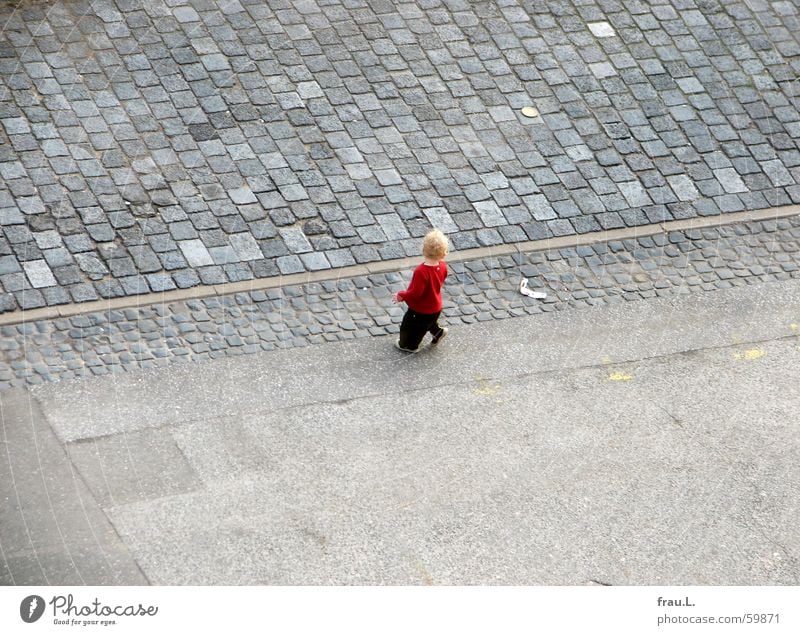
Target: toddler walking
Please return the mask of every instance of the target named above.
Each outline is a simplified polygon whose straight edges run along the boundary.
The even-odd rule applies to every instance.
[[[395,303],[405,302],[408,308],[401,323],[399,337],[395,345],[399,349],[406,352],[417,352],[425,333],[429,332],[433,337],[430,345],[436,345],[448,332],[448,328],[439,326],[438,320],[442,307],[440,291],[443,283],[448,274],[447,264],[443,260],[448,251],[447,238],[440,230],[431,230],[424,238],[422,248],[424,261],[415,268],[410,285],[407,289],[396,293],[393,298]]]

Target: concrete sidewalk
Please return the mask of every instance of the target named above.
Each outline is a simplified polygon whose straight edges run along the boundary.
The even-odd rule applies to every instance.
[[[76,484],[87,487],[117,533],[116,553],[129,553],[123,582],[139,583],[142,573],[152,584],[798,584],[800,537],[796,522],[800,483],[796,377],[800,366],[800,282],[792,281],[456,327],[438,349],[410,357],[396,352],[387,337],[266,353],[172,369],[43,386],[30,391],[31,407],[39,409],[63,445],[39,450],[68,458]],[[13,530],[10,518],[0,525],[4,583],[45,583],[20,571],[30,538]],[[10,430],[22,424],[9,402],[21,393],[1,395],[10,458],[18,454]],[[46,511],[57,493],[46,478],[24,496]],[[49,549],[70,551],[70,540],[53,537]],[[5,501],[16,499],[14,489],[1,492]]]

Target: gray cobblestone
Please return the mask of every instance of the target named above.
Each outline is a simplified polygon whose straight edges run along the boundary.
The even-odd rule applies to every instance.
[[[32,322],[0,328],[0,388],[85,377],[154,367],[154,363],[202,362],[207,359],[355,338],[396,334],[404,309],[391,303],[391,295],[409,281],[411,271],[275,288],[270,290],[75,316],[68,319]],[[449,324],[471,323],[558,310],[579,310],[587,306],[698,292],[800,276],[800,216],[772,221],[660,234],[606,243],[451,264],[445,290],[442,322]],[[321,255],[313,252],[277,258],[284,273],[323,268],[327,261],[313,261]],[[532,288],[543,288],[549,295],[544,301],[529,300],[516,291],[520,275],[530,278]],[[138,282],[156,290],[172,288],[172,279],[157,272]],[[44,298],[37,289],[24,291],[26,309],[44,305]],[[83,285],[78,288],[91,295],[92,286]]]
[[[800,124],[796,96],[797,15],[790,3],[732,0],[712,9],[685,1],[582,4],[503,2],[493,9],[467,2],[380,3],[358,2],[291,5],[281,0],[227,6],[201,2],[159,9],[117,6],[110,0],[96,0],[89,15],[56,0],[46,12],[5,3],[0,9],[1,34],[0,123],[0,221],[8,246],[0,242],[0,258],[11,257],[20,269],[28,262],[41,292],[27,302],[57,303],[70,297],[142,293],[135,276],[189,286],[276,275],[299,266],[305,270],[398,257],[430,226],[442,227],[459,247],[504,243],[682,218],[800,203]],[[306,234],[299,225],[320,215],[326,225]],[[19,226],[36,234],[17,241],[8,231]],[[530,120],[518,111],[530,104],[542,114]],[[97,254],[98,264],[82,256],[75,267],[68,254]],[[17,311],[16,301],[2,301],[0,311]],[[130,252],[109,253],[110,243]]]
[[[47,264],[44,260],[35,260],[22,263],[28,280],[33,288],[51,287],[57,284],[52,272]]]

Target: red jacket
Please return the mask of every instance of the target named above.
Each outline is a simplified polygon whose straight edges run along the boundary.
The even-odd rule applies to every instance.
[[[442,301],[440,293],[442,285],[448,274],[448,269],[445,261],[440,261],[436,267],[422,263],[415,268],[410,285],[407,289],[398,293],[398,299],[406,303],[410,309],[422,314],[433,314],[442,310]]]

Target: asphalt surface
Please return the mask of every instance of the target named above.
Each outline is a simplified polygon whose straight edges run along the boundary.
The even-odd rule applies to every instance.
[[[11,510],[0,527],[0,578],[6,583],[40,584],[74,580],[78,569],[86,582],[169,584],[631,584],[797,585],[798,579],[797,499],[799,486],[796,376],[800,360],[800,283],[791,280],[694,295],[685,295],[453,327],[439,348],[408,356],[393,350],[387,337],[268,352],[187,366],[12,390],[0,394],[6,449],[2,497]],[[103,512],[94,516],[73,503],[78,490],[86,507]],[[39,529],[46,518],[57,531]],[[42,553],[64,564],[56,567]]]

